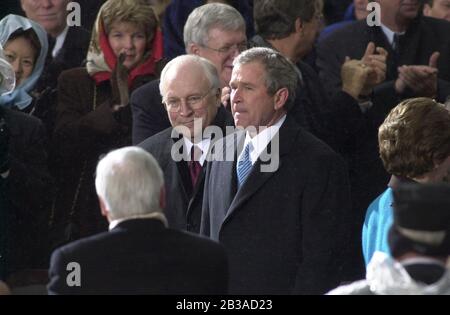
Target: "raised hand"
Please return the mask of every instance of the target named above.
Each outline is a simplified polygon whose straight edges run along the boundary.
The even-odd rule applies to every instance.
[[[370,94],[374,87],[380,84],[385,81],[387,68],[386,61],[387,63],[388,52],[384,48],[380,47],[376,47],[374,43],[370,42],[367,47],[364,55],[361,60],[366,66],[370,67],[370,72],[368,76],[363,89],[361,92],[362,95],[366,95]]]
[[[360,60],[352,60],[348,57],[346,57],[346,60],[341,69],[342,90],[353,97],[353,98],[358,99],[365,86],[365,84],[369,75],[372,70]]]
[[[437,90],[438,74],[437,63],[440,55],[439,52],[434,52],[430,57],[428,66],[420,65],[403,66],[398,68],[399,76],[395,84],[396,91],[399,93],[403,93],[407,87],[411,89],[416,96],[430,97],[432,98],[436,96]]]

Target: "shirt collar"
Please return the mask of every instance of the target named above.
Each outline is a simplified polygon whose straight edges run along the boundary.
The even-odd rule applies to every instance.
[[[265,149],[271,141],[275,135],[276,135],[286,119],[286,115],[282,116],[275,124],[265,129],[252,138],[247,130],[244,145],[244,149],[250,142],[251,144],[250,157],[252,164],[255,164],[261,154]],[[240,160],[241,156],[244,152],[243,150],[239,156],[238,160]]]
[[[203,166],[206,160],[206,158],[208,154],[209,149],[211,140],[210,138],[206,138],[201,141],[195,144],[198,148],[202,150],[202,154],[199,160],[200,165]],[[190,158],[190,153],[193,145],[194,145],[188,138],[184,137],[183,136],[185,148],[188,155]]]
[[[111,221],[109,225],[109,229],[110,231],[116,227],[121,223],[129,220],[140,219],[156,219],[162,221],[166,228],[167,226],[168,228],[168,223],[166,218],[164,214],[160,212],[156,212],[152,213],[132,216]]]
[[[56,37],[54,47],[52,51],[52,57],[55,58],[61,49],[63,45],[68,32],[69,26],[66,25],[65,29]]]
[[[387,38],[390,45],[393,46],[394,42],[394,35],[396,34],[400,35],[404,35],[406,32],[397,33],[393,31],[389,28],[383,24],[381,24],[381,28],[386,37]]]

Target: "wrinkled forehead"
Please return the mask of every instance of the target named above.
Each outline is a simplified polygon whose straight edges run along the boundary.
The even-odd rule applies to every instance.
[[[246,41],[247,39],[246,34],[244,30],[228,30],[218,27],[213,27],[209,29],[207,38],[206,43],[210,44],[214,43],[220,47],[222,46],[238,44]]]
[[[165,96],[169,91],[173,94],[179,94],[178,92],[182,90],[188,90],[196,93],[201,92],[209,87],[210,83],[207,75],[205,70],[200,64],[191,62],[183,63],[174,65],[170,68],[168,70],[161,79],[161,93]]]

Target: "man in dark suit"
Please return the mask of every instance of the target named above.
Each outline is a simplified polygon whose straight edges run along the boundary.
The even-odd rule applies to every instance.
[[[90,37],[90,33],[81,26],[71,26],[67,24],[67,18],[69,11],[66,10],[69,0],[36,1],[32,0],[21,0],[21,5],[23,10],[28,18],[40,24],[48,33],[49,49],[43,74],[37,83],[34,91],[35,103],[33,115],[40,118],[43,122],[50,136],[53,132],[56,115],[56,94],[57,80],[62,71],[82,66],[86,58]]]
[[[165,213],[170,227],[199,233],[202,204],[204,180],[204,173],[209,146],[221,136],[216,134],[214,138],[210,138],[211,134],[205,134],[205,129],[213,125],[220,129],[221,134],[225,134],[225,126],[233,126],[233,119],[231,115],[221,104],[221,86],[219,77],[215,66],[206,59],[193,55],[186,55],[175,58],[167,64],[162,72],[160,85],[165,107],[172,127],[165,130],[147,139],[139,145],[153,155],[161,166],[164,174],[168,196],[167,205]],[[202,150],[197,160],[192,160],[191,151],[195,147]],[[186,154],[179,159],[174,158],[178,152],[177,142]],[[199,129],[194,129],[195,121],[199,123]],[[196,171],[194,163],[199,167]]]
[[[321,78],[330,95],[341,88],[340,69],[347,56],[353,58],[361,55],[369,42],[374,42],[378,46],[388,50],[386,81],[375,89],[373,97],[381,103],[386,103],[379,116],[378,125],[382,123],[388,112],[403,99],[413,97],[423,96],[434,98],[441,102],[445,101],[445,97],[449,94],[450,68],[450,39],[448,35],[450,31],[450,23],[446,21],[425,17],[419,14],[420,6],[420,0],[377,0],[381,8],[381,26],[369,26],[366,20],[356,22],[337,31],[319,44],[318,51],[317,65],[319,69]]]
[[[335,295],[450,295],[450,271],[447,267],[450,253],[450,201],[448,197],[450,193],[450,184],[404,184],[393,190],[393,223],[389,231],[389,245],[392,257],[384,253],[376,252],[369,265],[366,279],[355,283],[337,288],[329,293]]]
[[[232,63],[234,59],[241,51],[247,47],[246,28],[244,19],[238,11],[232,7],[224,4],[216,3],[211,3],[197,8],[190,14],[186,23],[184,33],[184,39],[187,53],[197,55],[206,58],[215,65],[220,77],[221,87],[228,86],[231,77]],[[138,89],[132,94],[130,102],[133,114],[133,144],[137,144],[151,136],[171,126],[161,100],[158,86],[160,82],[156,81],[147,84]]]
[[[334,93],[342,88],[341,68],[347,57],[355,58],[363,54],[369,42],[388,51],[387,63],[386,80],[374,88],[373,92],[369,97],[374,105],[366,112],[368,131],[367,139],[357,151],[349,157],[349,164],[351,169],[352,195],[354,202],[355,213],[361,214],[369,205],[372,200],[386,189],[389,176],[384,170],[378,152],[378,128],[383,122],[392,108],[405,99],[418,96],[425,96],[436,99],[440,102],[445,102],[446,97],[450,94],[450,43],[450,23],[426,17],[419,15],[420,3],[416,0],[377,0],[381,8],[381,26],[369,26],[366,20],[361,20],[336,31],[319,44],[317,62],[320,78],[329,95]]]
[[[96,186],[102,214],[110,221],[110,231],[77,241],[58,249],[53,253],[49,272],[50,278],[48,288],[49,294],[225,294],[227,290],[227,259],[224,249],[218,244],[191,234],[167,228],[167,222],[163,212],[165,197],[163,174],[156,161],[150,154],[139,148],[129,147],[111,152],[99,162],[96,174]]]
[[[201,233],[221,242],[226,247],[230,261],[230,294],[322,294],[340,280],[344,246],[351,228],[348,223],[350,205],[349,186],[345,166],[340,157],[325,144],[301,128],[289,114],[293,104],[298,76],[294,65],[276,51],[266,48],[253,48],[244,52],[235,59],[231,83],[231,106],[236,126],[246,128],[246,132],[240,131],[216,142],[212,162],[208,166],[205,184]]]

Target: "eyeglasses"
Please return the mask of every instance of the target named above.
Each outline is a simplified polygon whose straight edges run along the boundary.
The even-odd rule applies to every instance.
[[[186,105],[192,109],[193,110],[197,110],[202,109],[204,104],[202,102],[205,97],[209,95],[211,91],[215,89],[214,87],[211,87],[205,94],[201,95],[193,95],[189,96],[186,98],[171,98],[167,100],[164,100],[163,103],[166,107],[168,111],[173,113],[177,113],[179,112],[181,108],[182,100],[184,100]]]
[[[237,44],[225,46],[221,48],[216,49],[205,45],[202,45],[202,47],[218,52],[218,53],[223,55],[227,55],[230,53],[235,51],[236,50],[240,53],[246,50],[247,50],[248,47],[247,42],[243,42]]]

